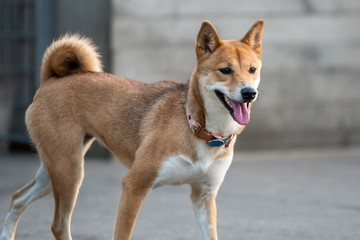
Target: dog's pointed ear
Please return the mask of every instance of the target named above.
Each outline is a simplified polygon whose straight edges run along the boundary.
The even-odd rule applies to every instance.
[[[209,55],[219,46],[221,41],[219,36],[214,26],[208,21],[204,21],[202,24],[197,37],[196,50],[196,54],[198,58],[206,54]]]
[[[260,57],[262,49],[262,40],[264,25],[264,21],[261,19],[257,21],[254,24],[247,33],[240,41],[250,46],[256,53],[259,57]]]

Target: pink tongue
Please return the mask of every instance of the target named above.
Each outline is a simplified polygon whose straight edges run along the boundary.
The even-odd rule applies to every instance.
[[[230,99],[229,98],[230,104],[231,106],[234,111],[233,116],[234,114],[235,121],[241,125],[245,125],[249,123],[250,119],[250,115],[245,103],[241,103],[235,102]]]

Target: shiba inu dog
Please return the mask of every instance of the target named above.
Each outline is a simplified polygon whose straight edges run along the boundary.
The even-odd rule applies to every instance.
[[[30,135],[41,159],[42,163],[34,179],[22,188],[15,192],[0,236],[1,240],[14,240],[17,225],[22,213],[34,201],[53,192],[55,203],[55,212],[51,230],[57,240],[71,240],[70,225],[72,213],[84,174],[84,156],[93,141],[98,138],[129,170],[122,182],[122,193],[118,209],[114,239],[119,240],[130,240],[140,207],[149,190],[164,185],[188,184],[191,188],[191,198],[200,229],[201,240],[217,240],[216,207],[215,199],[219,188],[232,161],[236,135],[240,134],[250,119],[250,110],[257,97],[260,78],[263,25],[263,20],[258,20],[241,40],[221,40],[213,25],[207,21],[203,22],[198,34],[196,44],[196,53],[197,61],[188,83],[165,81],[149,84],[102,72],[102,66],[95,47],[90,40],[77,35],[67,35],[52,43],[45,52],[41,70],[41,83],[32,103],[26,111],[26,124]]]

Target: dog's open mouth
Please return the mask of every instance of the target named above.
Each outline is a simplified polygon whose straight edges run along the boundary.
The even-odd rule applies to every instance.
[[[250,120],[249,103],[243,102],[238,102],[231,99],[221,92],[215,89],[215,93],[218,98],[223,105],[229,112],[235,121],[241,125],[247,125]]]

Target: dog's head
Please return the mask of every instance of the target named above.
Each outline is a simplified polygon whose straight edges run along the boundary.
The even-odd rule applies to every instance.
[[[217,110],[228,112],[237,123],[241,125],[246,125],[250,119],[250,110],[252,103],[256,100],[258,93],[258,88],[260,80],[261,58],[263,28],[264,20],[258,20],[250,29],[241,40],[221,40],[214,26],[209,21],[204,21],[198,34],[196,48],[197,61],[196,72],[199,82],[200,91],[203,97],[205,104]]]

